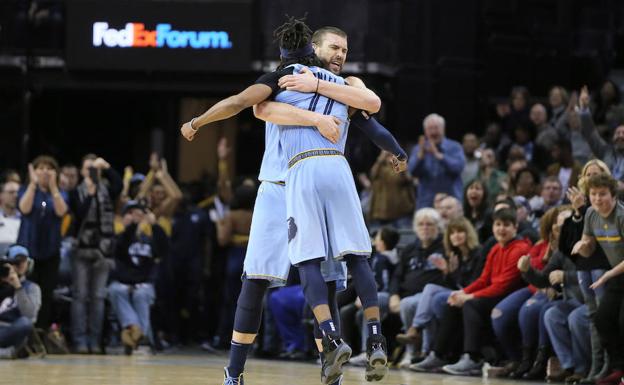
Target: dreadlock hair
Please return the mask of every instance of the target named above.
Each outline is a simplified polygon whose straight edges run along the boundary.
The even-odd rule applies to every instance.
[[[279,43],[279,47],[290,50],[295,50],[304,47],[308,44],[311,44],[312,30],[304,23],[305,17],[298,19],[288,15],[288,20],[282,25],[275,30],[273,34],[275,39]],[[279,70],[284,68],[292,64],[300,64],[308,66],[324,67],[322,61],[313,53],[310,55],[294,58],[281,58],[280,65],[276,68]]]

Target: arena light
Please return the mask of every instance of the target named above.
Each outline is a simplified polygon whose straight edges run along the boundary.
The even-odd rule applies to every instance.
[[[161,23],[157,24],[155,30],[151,30],[145,29],[145,23],[126,23],[124,29],[119,29],[111,28],[107,22],[98,21],[93,23],[92,34],[92,43],[94,47],[123,48],[169,48],[176,49],[180,48],[203,49],[231,49],[233,45],[231,41],[228,32],[222,31],[183,31],[172,29],[172,25],[167,23]]]

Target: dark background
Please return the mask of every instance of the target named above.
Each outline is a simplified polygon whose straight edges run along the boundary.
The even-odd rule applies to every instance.
[[[175,175],[182,98],[220,98],[243,90],[276,60],[279,54],[271,32],[285,20],[284,15],[306,16],[312,30],[325,25],[339,26],[349,34],[349,59],[356,73],[381,97],[384,104],[379,117],[406,146],[420,135],[422,118],[433,111],[447,118],[447,135],[458,139],[466,131],[481,132],[492,117],[494,102],[508,98],[511,86],[526,85],[535,100],[544,99],[550,87],[558,84],[573,90],[586,83],[593,89],[608,77],[618,80],[624,61],[619,54],[624,46],[624,2],[612,0],[330,0],[309,1],[287,0],[211,1],[158,1],[106,0],[94,1],[4,0],[0,3],[0,127],[3,139],[0,143],[0,168],[13,167],[23,170],[29,158],[47,152],[64,161],[78,162],[82,154],[93,150],[107,158],[119,169],[128,164],[143,168],[157,137],[162,139],[161,151],[169,160]],[[117,22],[149,21],[164,12],[167,20],[152,20],[183,27],[211,30],[229,28],[232,41],[248,48],[234,52],[174,52],[162,50],[118,57],[111,66],[88,49],[72,49],[91,37],[79,36],[70,25],[79,25],[100,12]],[[263,141],[262,125],[247,111],[242,114],[237,147],[237,165],[240,173],[257,174]],[[360,139],[354,131],[350,147],[367,159],[368,146],[359,146]],[[94,69],[89,63],[102,64],[103,69]]]

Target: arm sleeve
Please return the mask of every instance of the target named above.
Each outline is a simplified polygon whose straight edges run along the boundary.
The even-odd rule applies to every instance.
[[[419,160],[418,156],[419,146],[417,145],[412,148],[408,162],[408,168],[411,174],[418,177],[422,175],[422,171],[424,162],[424,158]]]
[[[592,216],[594,212],[593,208],[589,208],[585,214],[583,231],[583,235],[594,236],[594,232],[590,222],[591,222]]]
[[[106,170],[105,169],[103,173],[106,178],[109,182],[108,191],[109,189],[109,195],[112,201],[115,202],[119,196],[123,188],[123,183],[121,175],[114,169],[111,167]]]
[[[599,158],[603,158],[609,146],[600,136],[594,126],[594,123],[590,112],[588,109],[579,112],[579,116],[581,124],[581,132],[583,136],[586,140],[595,156]]]
[[[505,265],[501,271],[492,278],[488,286],[472,292],[475,297],[495,297],[508,294],[513,287],[519,287],[519,285],[522,281],[521,275],[517,268],[517,262],[520,257],[529,251],[529,247],[525,248],[515,248],[509,251],[509,254],[504,256],[504,263]]]
[[[289,75],[293,74],[293,68],[289,67],[284,69],[264,74],[257,79],[254,84],[263,84],[268,86],[272,89],[272,93],[270,98],[273,99],[280,89],[278,85],[278,81],[282,76]]]
[[[444,153],[444,158],[442,159],[442,163],[445,167],[448,172],[453,175],[459,175],[463,171],[465,164],[465,156],[463,150],[459,144],[454,143],[450,146],[448,153]]]
[[[392,134],[373,117],[367,117],[362,111],[358,111],[352,116],[351,123],[363,131],[371,141],[381,149],[387,151],[400,158],[404,159],[407,155],[405,151],[400,146]]]
[[[41,292],[40,287],[36,284],[32,283],[26,287],[22,287],[22,289],[16,291],[16,297],[19,310],[22,316],[26,317],[35,322],[39,310],[41,305]]]
[[[484,288],[489,284],[492,267],[493,256],[494,250],[492,250],[488,256],[486,260],[485,265],[481,274],[474,282],[462,290],[467,294],[470,294],[475,292]]]

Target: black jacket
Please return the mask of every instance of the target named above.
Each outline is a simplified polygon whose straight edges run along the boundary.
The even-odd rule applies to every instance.
[[[148,282],[154,283],[157,271],[157,261],[165,257],[168,251],[168,239],[162,228],[157,225],[151,225],[151,236],[144,233],[137,234],[137,224],[132,224],[127,226],[123,233],[119,234],[116,247],[116,264],[115,269],[112,274],[113,279],[125,284],[135,284]]]
[[[402,298],[416,294],[422,291],[425,285],[432,283],[444,286],[449,286],[442,272],[431,263],[428,259],[431,255],[436,254],[444,257],[444,250],[441,236],[426,248],[422,248],[419,239],[407,246],[401,253],[398,264],[394,272],[390,285],[390,294],[399,294]]]

